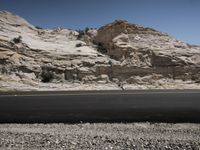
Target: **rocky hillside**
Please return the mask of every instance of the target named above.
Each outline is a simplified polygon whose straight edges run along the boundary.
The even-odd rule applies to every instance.
[[[98,29],[87,29],[83,31],[77,30],[77,31],[59,28],[53,29],[42,29],[32,25],[20,17],[5,11],[0,11],[0,84],[1,90],[89,90],[112,89],[151,89],[155,88],[159,89],[184,88],[199,88],[200,76],[200,47],[187,44],[176,39],[164,33],[162,33],[150,28],[146,28],[120,20],[115,21]]]

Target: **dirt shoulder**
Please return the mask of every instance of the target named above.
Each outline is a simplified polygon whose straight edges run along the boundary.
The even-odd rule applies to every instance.
[[[187,149],[200,150],[200,124],[175,124],[153,123],[155,124],[147,123],[138,123],[120,124],[116,123],[112,124],[105,124],[101,123],[97,124],[91,124],[88,123],[84,124],[0,124],[0,149],[67,149]]]

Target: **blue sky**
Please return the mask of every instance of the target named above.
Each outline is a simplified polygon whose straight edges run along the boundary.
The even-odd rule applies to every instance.
[[[14,13],[19,15],[23,17],[27,20],[34,25],[39,26],[46,28],[60,27],[76,29],[82,29],[86,27],[99,27],[114,20],[119,19],[124,19],[130,22],[145,26],[154,28],[160,31],[166,32],[175,37],[181,40],[192,44],[196,44],[200,45],[200,0],[0,0],[0,10],[6,10]]]

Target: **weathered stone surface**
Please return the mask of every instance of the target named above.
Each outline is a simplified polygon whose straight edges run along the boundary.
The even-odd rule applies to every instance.
[[[22,18],[8,12],[0,11],[0,85],[9,89],[6,85],[10,85],[10,89],[17,89],[11,85],[16,82],[22,87],[21,90],[28,89],[39,90],[43,87],[45,81],[45,88],[51,89],[51,84],[58,84],[54,90],[68,87],[66,84],[78,82],[81,85],[102,85],[113,84],[122,87],[123,85],[130,88],[130,86],[141,88],[150,88],[154,87],[167,88],[164,84],[172,88],[175,83],[174,88],[179,88],[178,85],[182,85],[180,81],[184,84],[185,88],[192,87],[198,87],[200,80],[200,47],[184,43],[164,33],[151,29],[128,23],[127,21],[117,20],[98,29],[89,29],[86,31],[75,31],[67,29],[58,28],[54,29],[41,29],[35,27]],[[90,89],[96,89],[91,86]],[[148,86],[152,84],[156,86]]]

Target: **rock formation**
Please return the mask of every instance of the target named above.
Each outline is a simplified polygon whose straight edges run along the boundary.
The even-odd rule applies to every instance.
[[[53,29],[43,29],[35,27],[20,17],[5,11],[0,11],[0,82],[1,90],[50,90],[91,89],[95,90],[100,89],[118,89],[123,88],[127,89],[171,88],[198,88],[200,80],[200,47],[187,44],[176,39],[164,33],[162,33],[150,28],[146,28],[120,20],[115,21],[102,27],[97,30],[93,29],[88,29],[84,31],[77,31],[59,28]]]

